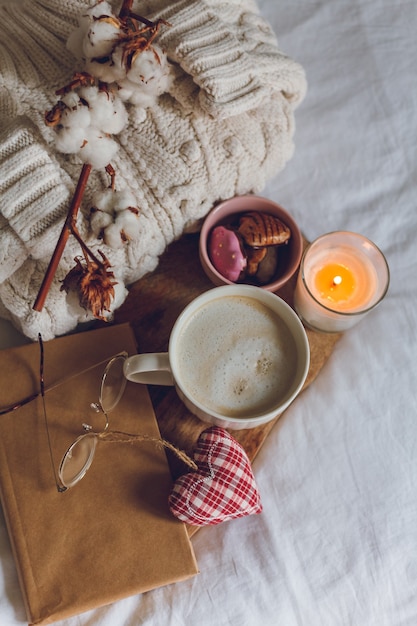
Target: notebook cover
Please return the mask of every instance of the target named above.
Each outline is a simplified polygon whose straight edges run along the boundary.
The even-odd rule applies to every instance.
[[[170,514],[167,501],[172,483],[164,450],[151,443],[98,442],[93,463],[82,481],[64,493],[57,492],[50,458],[41,397],[0,419],[0,485],[2,504],[22,588],[28,619],[33,624],[46,624],[170,583],[186,579],[198,573],[196,560],[184,525]],[[90,403],[98,400],[102,365],[68,380],[45,394],[48,422],[55,468],[70,444],[83,432],[82,422],[90,423],[98,431],[102,425],[102,416],[91,409]],[[45,387],[50,386],[123,350],[131,354],[137,351],[133,332],[127,323],[55,339],[44,344],[45,362]],[[0,351],[1,407],[9,406],[39,389],[39,346],[34,344]],[[158,427],[146,386],[129,383],[117,407],[109,415],[111,429],[159,437]]]

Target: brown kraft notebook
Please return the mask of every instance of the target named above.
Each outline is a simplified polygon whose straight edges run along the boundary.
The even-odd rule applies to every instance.
[[[57,491],[51,460],[41,396],[11,413],[0,416],[0,485],[2,504],[26,606],[28,621],[34,624],[47,624],[144,591],[193,576],[198,572],[192,547],[184,525],[170,514],[167,501],[172,482],[164,450],[151,442],[129,443],[98,441],[91,467],[79,483],[62,494]],[[62,456],[75,439],[83,433],[82,423],[90,423],[96,431],[103,427],[103,415],[93,411],[90,404],[98,400],[101,375],[106,360],[123,350],[133,355],[138,349],[128,323],[55,339],[44,344],[45,401],[54,466],[57,471]],[[13,404],[39,390],[39,345],[33,344],[0,351],[1,408]],[[109,413],[110,429],[159,438],[160,434],[146,386],[127,383],[125,391],[117,406]],[[73,375],[99,362],[104,364],[80,375]],[[48,388],[63,380],[54,390]]]

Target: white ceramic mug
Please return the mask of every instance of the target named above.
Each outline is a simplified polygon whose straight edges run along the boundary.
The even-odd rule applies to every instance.
[[[168,352],[138,354],[127,358],[124,367],[125,376],[130,381],[148,384],[175,385],[178,395],[191,412],[206,422],[233,429],[251,428],[270,421],[285,410],[302,389],[308,372],[310,357],[309,344],[304,327],[291,307],[275,294],[253,286],[235,284],[211,289],[194,299],[177,318],[170,336]]]

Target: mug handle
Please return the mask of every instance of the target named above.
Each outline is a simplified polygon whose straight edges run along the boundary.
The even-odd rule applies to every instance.
[[[123,369],[125,377],[130,381],[138,383],[149,384],[153,384],[167,386],[174,386],[174,380],[170,366],[168,352],[162,353],[147,353],[134,355],[129,357],[125,360]]]

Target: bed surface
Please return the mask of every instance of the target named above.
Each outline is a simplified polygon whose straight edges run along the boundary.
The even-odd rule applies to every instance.
[[[417,622],[417,312],[417,72],[417,6],[414,1],[358,0],[333,2],[324,0],[259,0],[260,11],[273,25],[281,48],[305,67],[309,88],[306,98],[296,113],[295,155],[283,171],[262,192],[291,212],[309,240],[331,230],[351,230],[369,237],[385,252],[391,271],[390,291],[381,305],[341,338],[319,377],[278,421],[253,464],[262,498],[264,513],[199,531],[193,541],[201,574],[191,580],[143,594],[62,622],[60,626],[177,626],[414,626]],[[26,622],[16,571],[2,514],[0,512],[0,625],[17,626]],[[21,343],[24,339],[4,321],[0,321],[0,348]]]

